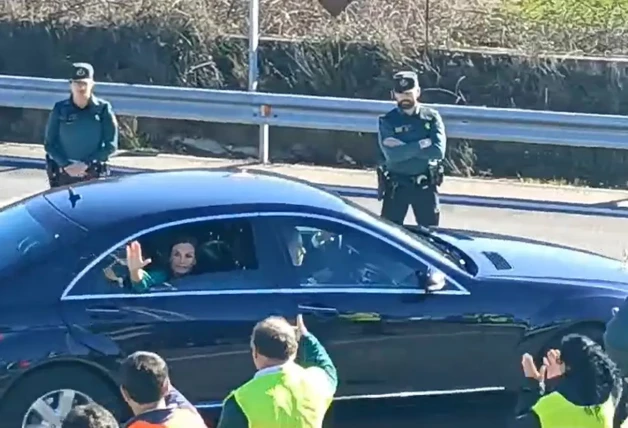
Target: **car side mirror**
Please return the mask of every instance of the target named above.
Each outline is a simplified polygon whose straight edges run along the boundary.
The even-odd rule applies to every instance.
[[[446,279],[444,273],[436,269],[429,269],[426,275],[422,276],[422,280],[421,285],[423,290],[428,294],[444,289],[446,284]]]

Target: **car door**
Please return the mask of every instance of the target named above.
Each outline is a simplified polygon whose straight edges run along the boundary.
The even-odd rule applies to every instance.
[[[103,271],[114,259],[106,253],[95,259],[62,299],[64,316],[78,342],[98,352],[96,359],[103,361],[112,368],[116,369],[115,359],[138,350],[154,351],[165,358],[168,363],[173,383],[190,401],[201,406],[218,405],[232,389],[248,379],[254,372],[249,344],[251,331],[256,322],[271,314],[291,313],[293,306],[289,297],[274,292],[277,285],[274,262],[264,248],[266,231],[258,227],[254,216],[242,215],[195,219],[195,226],[215,226],[216,222],[229,222],[230,228],[243,232],[234,238],[240,242],[228,242],[232,251],[247,252],[246,260],[236,268],[188,276],[139,294],[118,287],[103,279]],[[200,239],[196,257],[205,249]],[[210,247],[218,241],[211,237]],[[170,224],[163,224],[161,229],[167,229]],[[131,239],[124,239],[122,245]]]
[[[487,351],[484,339],[485,326],[478,324],[475,318],[466,316],[471,296],[468,290],[452,278],[446,278],[444,289],[428,294],[421,287],[432,266],[419,255],[364,227],[333,217],[295,213],[277,213],[265,218],[269,229],[276,231],[278,245],[289,243],[278,250],[292,275],[286,280],[294,290],[295,301],[304,316],[307,326],[324,344],[337,366],[340,382],[337,396],[346,397],[455,390],[469,388],[488,387],[485,373],[468,364],[475,359],[481,362]],[[322,232],[329,240],[327,249],[315,245],[315,233]],[[294,254],[304,254],[303,263],[296,267]],[[300,252],[288,247],[300,239],[302,248]],[[314,276],[324,270],[336,271],[331,275]],[[313,256],[312,264],[308,267],[306,259]],[[301,238],[293,238],[296,229]],[[305,268],[307,275],[298,272]]]

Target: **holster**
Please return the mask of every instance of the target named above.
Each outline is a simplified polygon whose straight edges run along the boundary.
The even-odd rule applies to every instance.
[[[430,184],[437,187],[443,184],[444,178],[444,164],[442,160],[435,161],[430,161],[428,165],[428,176]]]

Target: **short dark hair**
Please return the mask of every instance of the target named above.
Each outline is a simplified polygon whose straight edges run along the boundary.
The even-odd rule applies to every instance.
[[[119,428],[119,425],[112,413],[102,406],[94,402],[88,404],[75,407],[68,413],[63,422],[61,428]]]
[[[252,345],[258,353],[270,359],[283,360],[287,360],[297,352],[298,343],[295,328],[289,324],[285,318],[281,317],[271,316],[257,323],[253,330],[251,341]]]
[[[121,365],[120,376],[120,381],[121,385],[132,400],[139,404],[149,404],[157,402],[163,398],[165,394],[165,387],[166,383],[169,378],[169,373],[167,365],[163,358],[153,352],[137,351],[126,358]]]

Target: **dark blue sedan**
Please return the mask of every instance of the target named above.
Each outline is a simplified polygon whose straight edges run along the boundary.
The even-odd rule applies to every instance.
[[[623,263],[596,254],[518,238],[463,231],[394,226],[348,200],[303,182],[268,174],[227,171],[188,170],[131,175],[46,192],[0,210],[0,283],[4,289],[0,301],[0,399],[3,425],[9,427],[56,426],[72,406],[93,398],[123,415],[115,375],[120,358],[138,349],[155,351],[167,359],[175,385],[199,407],[219,410],[222,398],[254,373],[248,340],[254,323],[272,313],[292,317],[303,312],[308,327],[326,345],[338,368],[340,382],[337,399],[431,394],[517,387],[521,379],[520,358],[525,351],[539,356],[566,332],[581,332],[599,340],[612,311],[628,294],[628,274]],[[141,249],[143,260],[149,259],[141,288],[130,277],[127,254],[130,242]]]

